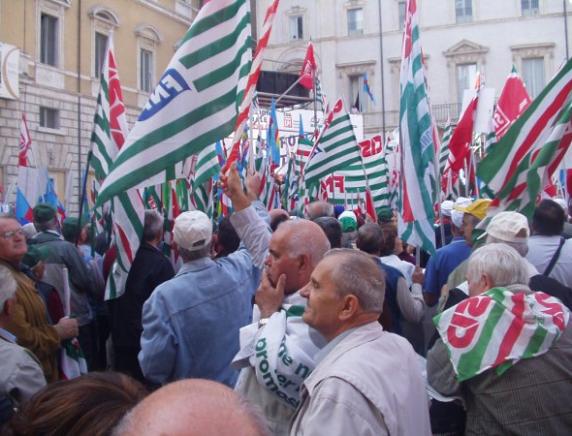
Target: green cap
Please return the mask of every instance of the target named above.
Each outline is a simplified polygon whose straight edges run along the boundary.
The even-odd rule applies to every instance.
[[[47,204],[37,204],[33,209],[33,216],[34,222],[39,223],[44,223],[49,221],[55,218],[56,214],[56,210],[51,205]]]
[[[378,216],[379,220],[384,221],[391,221],[393,217],[393,213],[392,209],[388,206],[381,206],[378,210]]]
[[[22,263],[27,266],[31,268],[38,264],[39,260],[40,261],[46,260],[49,256],[49,249],[46,247],[35,245],[30,245],[27,252],[22,259]]]
[[[80,222],[79,218],[75,217],[69,217],[64,220],[62,226],[62,236],[68,241],[77,239],[81,230]]]

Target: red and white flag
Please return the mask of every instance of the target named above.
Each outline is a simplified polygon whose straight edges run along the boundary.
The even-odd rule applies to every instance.
[[[468,161],[470,156],[470,147],[473,137],[473,128],[478,102],[478,93],[469,103],[461,116],[457,125],[452,134],[449,144],[449,159],[448,166],[450,170],[457,173],[468,165]]]
[[[22,113],[22,118],[20,126],[19,150],[18,157],[18,165],[23,167],[27,167],[29,162],[27,155],[28,151],[31,149],[32,143],[27,124],[26,116],[25,113]]]
[[[311,42],[308,45],[306,53],[300,74],[299,84],[304,87],[311,90],[314,86],[314,80],[317,68],[317,66],[314,55],[314,48]]]
[[[497,139],[498,140],[504,135],[512,124],[528,107],[532,101],[521,78],[513,67],[511,74],[508,77],[504,85],[497,103],[493,116],[493,123]]]

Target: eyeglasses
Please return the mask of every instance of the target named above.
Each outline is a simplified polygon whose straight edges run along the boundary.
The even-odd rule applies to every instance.
[[[0,234],[1,237],[5,239],[12,239],[16,236],[24,236],[25,234],[24,232],[21,228],[13,231],[11,231],[5,232]]]

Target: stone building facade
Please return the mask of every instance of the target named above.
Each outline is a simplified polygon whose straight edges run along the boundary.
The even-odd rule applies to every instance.
[[[488,87],[493,87],[498,95],[513,64],[523,77],[531,94],[536,95],[568,57],[572,41],[569,28],[572,2],[567,0],[417,0],[421,35],[429,90],[434,115],[439,123],[444,123],[449,113],[454,120],[458,116],[464,89],[473,87],[476,71],[480,72]],[[338,97],[342,97],[348,107],[354,106],[358,93],[364,120],[364,132],[367,137],[398,126],[399,96],[399,75],[401,54],[402,30],[406,0],[281,0],[264,66],[265,70],[298,72],[303,61],[307,44],[311,40],[314,44],[323,88],[330,101]],[[363,91],[363,78],[365,72],[376,102],[371,101]],[[264,12],[271,0],[260,0],[257,4],[259,17]]]
[[[99,72],[108,38],[112,36],[130,127],[134,122],[154,85],[176,50],[178,42],[184,35],[200,7],[201,0],[0,0],[0,48],[5,51],[10,50],[19,55],[17,78],[10,77],[5,70],[4,81],[11,80],[18,83],[15,95],[0,95],[0,184],[3,188],[1,201],[14,201],[20,122],[25,112],[33,145],[32,164],[47,165],[58,195],[72,213],[77,211],[80,192],[80,176],[85,170],[99,85]]]

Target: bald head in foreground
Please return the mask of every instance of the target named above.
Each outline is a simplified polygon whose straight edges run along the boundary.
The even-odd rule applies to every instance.
[[[114,435],[139,436],[155,435],[182,436],[205,435],[262,436],[268,434],[263,421],[247,402],[229,388],[217,382],[199,379],[188,379],[168,384],[150,395],[125,416],[113,433]]]

